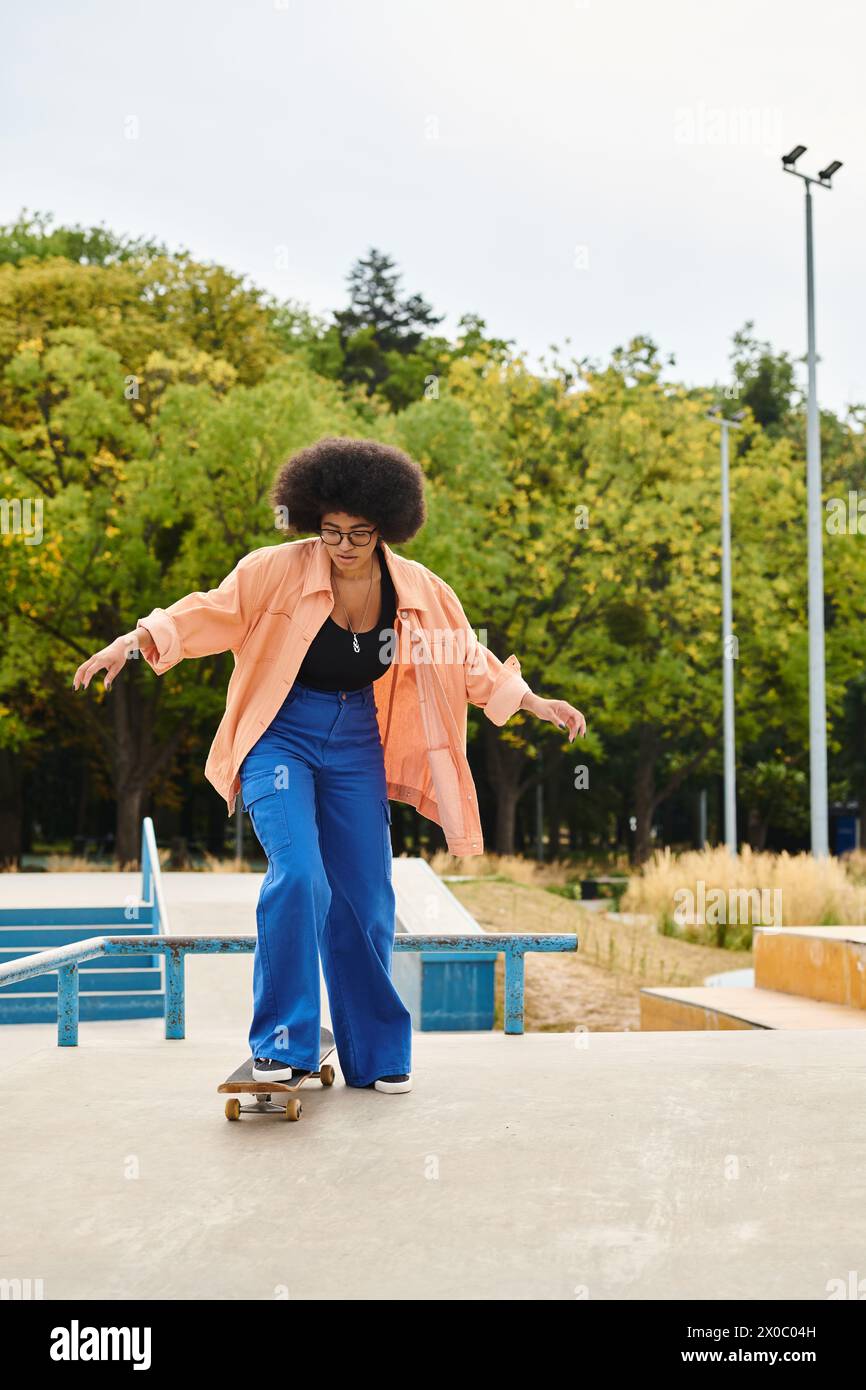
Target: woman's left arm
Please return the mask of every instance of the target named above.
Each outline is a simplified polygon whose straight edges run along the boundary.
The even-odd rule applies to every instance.
[[[530,691],[524,695],[520,707],[539,718],[553,723],[562,728],[568,727],[570,743],[578,734],[586,735],[586,721],[583,713],[564,700],[558,699],[546,699],[537,695]]]

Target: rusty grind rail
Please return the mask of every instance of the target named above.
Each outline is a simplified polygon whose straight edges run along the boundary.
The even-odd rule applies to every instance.
[[[80,992],[79,965],[100,956],[163,953],[165,957],[165,1035],[168,1040],[185,1038],[185,960],[187,955],[255,952],[256,936],[221,936],[165,937],[148,935],[144,936],[99,936],[36,953],[0,965],[0,987],[55,971],[58,975],[57,1006],[58,1046],[74,1046],[78,1044]],[[529,951],[577,951],[577,934],[497,934],[472,935],[396,935],[394,951],[445,952],[459,954],[503,954],[505,958],[505,990],[504,1033],[524,1033],[524,955]]]

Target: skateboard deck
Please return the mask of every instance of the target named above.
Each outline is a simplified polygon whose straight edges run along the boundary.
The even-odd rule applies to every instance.
[[[323,1027],[320,1031],[320,1062],[318,1070],[302,1072],[291,1081],[260,1081],[253,1079],[252,1072],[254,1061],[252,1055],[228,1078],[217,1087],[218,1093],[229,1093],[234,1097],[226,1101],[225,1112],[227,1120],[238,1120],[242,1113],[260,1114],[277,1113],[287,1120],[299,1120],[302,1113],[302,1105],[297,1093],[307,1079],[318,1076],[324,1088],[333,1085],[335,1078],[334,1067],[325,1061],[335,1049],[335,1041],[331,1032]],[[250,1096],[253,1103],[244,1106],[237,1098],[238,1094]],[[274,1102],[272,1096],[285,1097]]]

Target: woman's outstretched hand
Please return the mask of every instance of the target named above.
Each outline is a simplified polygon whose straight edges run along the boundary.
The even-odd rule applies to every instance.
[[[547,699],[531,694],[525,696],[521,707],[541,719],[554,723],[559,727],[569,729],[569,741],[573,741],[578,734],[586,735],[586,721],[583,713],[562,699]]]
[[[133,631],[120,636],[107,646],[96,653],[78,667],[73,678],[73,687],[76,691],[82,685],[87,688],[92,678],[101,670],[106,670],[105,689],[109,690],[115,678],[124,667],[132,653],[140,651],[146,655],[152,654],[155,649],[155,644],[147,629],[140,626]]]

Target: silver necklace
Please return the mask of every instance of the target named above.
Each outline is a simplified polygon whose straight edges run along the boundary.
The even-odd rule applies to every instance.
[[[340,597],[341,606],[343,607],[349,629],[352,633],[352,638],[353,650],[358,654],[361,650],[357,635],[351,627],[347,611]],[[363,631],[363,626],[366,614],[373,581],[373,571],[371,566],[371,577],[364,612],[362,616],[362,626],[360,630]],[[334,587],[337,588],[335,577],[334,582]],[[339,598],[339,589],[337,592]]]

